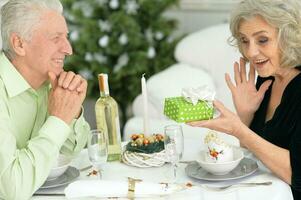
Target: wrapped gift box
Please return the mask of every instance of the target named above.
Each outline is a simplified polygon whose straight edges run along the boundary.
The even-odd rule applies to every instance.
[[[211,119],[213,116],[213,110],[214,112],[213,106],[211,106],[209,102],[203,101],[199,101],[195,106],[191,103],[186,101],[184,97],[170,97],[172,98],[167,98],[165,99],[164,110],[164,114],[169,118],[176,121],[177,122],[184,122],[195,121]]]

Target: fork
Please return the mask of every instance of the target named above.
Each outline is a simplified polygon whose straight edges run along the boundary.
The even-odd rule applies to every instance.
[[[79,169],[80,172],[85,171],[93,167],[91,166],[93,165],[89,165],[89,166]]]
[[[217,191],[220,191],[225,190],[231,187],[238,186],[248,187],[249,186],[261,186],[259,185],[266,186],[270,185],[273,183],[270,181],[266,181],[268,182],[254,182],[240,183],[234,184],[223,186],[216,186],[202,185],[200,186],[206,189]]]

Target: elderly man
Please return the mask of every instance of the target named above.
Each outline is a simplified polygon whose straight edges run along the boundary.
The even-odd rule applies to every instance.
[[[0,199],[28,199],[44,182],[60,152],[71,156],[78,152],[85,146],[89,127],[83,117],[82,106],[86,93],[87,83],[82,77],[71,72],[65,72],[63,68],[65,56],[72,54],[72,49],[67,37],[68,31],[66,23],[62,13],[62,6],[59,0],[9,0],[1,9],[2,22],[1,29],[3,48],[0,54],[0,139]]]

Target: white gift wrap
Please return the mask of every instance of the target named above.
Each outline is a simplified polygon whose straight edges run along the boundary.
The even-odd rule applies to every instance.
[[[206,152],[205,159],[206,162],[215,163],[222,163],[230,161],[233,161],[233,151],[232,147],[228,145],[218,144],[213,141],[212,141],[208,143],[208,151]],[[211,151],[215,151],[217,156],[216,157],[211,155],[210,152]]]
[[[128,197],[128,190],[129,188],[128,181],[120,181],[98,180],[78,180],[68,185],[65,190],[65,195],[67,199],[75,198],[90,197],[100,197],[104,198],[113,197]],[[186,189],[185,185],[174,184],[156,183],[140,181],[135,183],[135,188],[134,197],[146,197],[166,195]]]
[[[211,105],[212,107],[212,101],[214,100],[215,95],[215,91],[214,91],[206,85],[195,88],[186,88],[182,89],[182,95],[186,100],[194,105],[196,105],[197,104],[199,100],[204,101],[206,101],[211,102],[210,105],[211,103],[210,107]]]

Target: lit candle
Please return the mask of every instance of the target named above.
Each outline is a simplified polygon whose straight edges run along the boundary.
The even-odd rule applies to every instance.
[[[141,80],[142,93],[143,99],[143,108],[144,112],[143,119],[143,124],[144,134],[147,135],[148,135],[148,107],[147,92],[146,81],[144,75],[146,74],[143,74]]]

